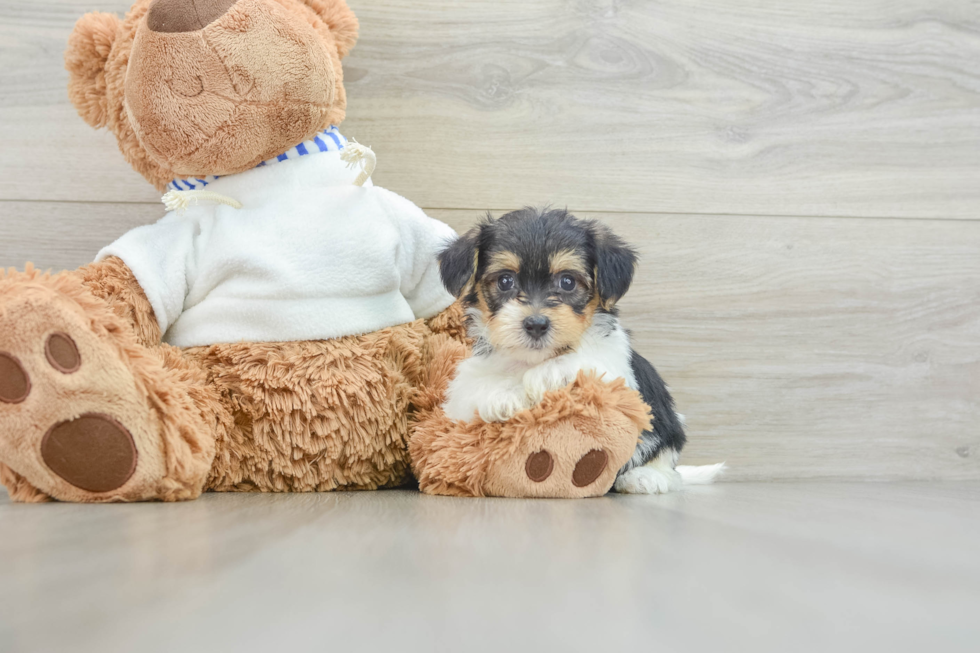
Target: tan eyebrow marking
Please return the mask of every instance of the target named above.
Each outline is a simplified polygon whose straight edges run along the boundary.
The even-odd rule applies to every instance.
[[[520,269],[520,259],[515,253],[508,251],[499,251],[491,255],[489,264],[486,272],[489,274],[503,270],[510,270],[518,273]]]
[[[575,271],[580,273],[584,276],[588,276],[583,257],[574,250],[561,250],[561,251],[551,254],[549,258],[549,266],[552,274],[556,274],[562,271]]]

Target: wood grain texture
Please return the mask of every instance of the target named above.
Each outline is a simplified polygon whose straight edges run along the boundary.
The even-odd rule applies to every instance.
[[[728,460],[735,479],[794,479],[820,477],[879,479],[980,479],[980,222],[823,219],[776,217],[668,215],[598,215],[582,212],[580,217],[599,217],[640,250],[641,264],[632,290],[621,303],[622,319],[634,335],[634,347],[652,361],[670,385],[680,411],[687,416],[690,441],[681,460],[691,465]],[[460,231],[477,218],[472,212],[431,211]]]
[[[32,262],[37,268],[57,271],[76,268],[91,262],[100,250],[133,228],[154,222],[164,216],[166,210],[161,203],[101,203],[0,201],[0,269],[12,267],[23,269],[25,263]]]
[[[599,217],[640,249],[642,260],[634,287],[622,302],[623,320],[634,333],[636,349],[649,358],[670,383],[680,409],[688,418],[690,441],[682,460],[688,463],[730,462],[732,479],[858,478],[863,479],[980,479],[980,235],[980,222],[858,219],[581,213],[581,217]],[[93,204],[0,202],[0,266],[22,266],[27,259],[44,268],[73,268],[90,261],[96,252],[128,229],[161,217],[160,204]],[[463,231],[477,219],[478,212],[437,210],[429,213]]]
[[[471,0],[448,3],[444,0],[350,0],[362,23],[361,41],[346,63],[350,108],[344,132],[375,148],[380,160],[376,181],[430,208],[503,208],[552,201],[591,210],[689,213],[976,218],[980,210],[980,16],[975,2],[960,0],[820,0],[800,2],[571,0]],[[57,3],[1,0],[0,11],[0,198],[151,202],[155,192],[124,164],[110,136],[90,131],[67,104],[61,54],[73,21],[86,10],[125,11],[129,0],[62,0]]]
[[[188,504],[13,506],[0,494],[0,650],[11,653],[48,652],[344,651],[467,652],[531,651],[699,653],[703,651],[818,652],[837,651],[974,652],[980,632],[980,566],[976,553],[980,545],[979,484],[860,484],[803,482],[790,484],[726,484],[658,497],[613,496],[577,501],[454,499],[400,491],[306,495],[208,495]]]

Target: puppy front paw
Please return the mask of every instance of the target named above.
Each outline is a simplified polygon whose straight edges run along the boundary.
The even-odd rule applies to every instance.
[[[527,398],[522,389],[518,388],[510,390],[498,390],[490,392],[485,398],[480,401],[478,408],[479,416],[486,422],[502,422],[508,420],[518,413],[528,408],[529,404]]]
[[[578,370],[560,358],[545,362],[526,371],[523,378],[524,390],[533,406],[544,398],[545,393],[563,388],[573,381]]]
[[[532,405],[539,403],[547,392],[563,388],[570,384],[575,378],[577,371],[560,359],[548,361],[525,372],[522,380],[524,389]]]

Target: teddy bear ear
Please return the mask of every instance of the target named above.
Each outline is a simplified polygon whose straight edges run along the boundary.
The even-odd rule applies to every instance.
[[[65,58],[65,66],[69,73],[68,91],[70,100],[83,119],[91,126],[99,128],[105,125],[107,117],[107,103],[105,69],[112,47],[121,24],[120,19],[113,14],[94,12],[83,15],[77,22],[69,38]]]
[[[355,14],[348,6],[345,0],[305,0],[306,4],[327,24],[337,44],[340,58],[346,57],[356,43],[358,36],[358,20]]]

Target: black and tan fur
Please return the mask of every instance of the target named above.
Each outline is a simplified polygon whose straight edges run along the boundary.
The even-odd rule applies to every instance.
[[[534,365],[576,350],[586,332],[601,339],[615,332],[628,339],[619,326],[616,304],[630,286],[637,260],[634,250],[604,226],[594,221],[578,219],[563,210],[537,210],[529,207],[494,219],[490,215],[450,246],[440,256],[442,279],[448,290],[460,298],[467,311],[471,335],[474,339],[474,357],[502,354]],[[667,387],[651,364],[627,345],[625,371],[654,413],[653,429],[644,433],[631,460],[620,470],[620,474],[659,458],[669,461],[670,472],[685,441],[684,430]]]

